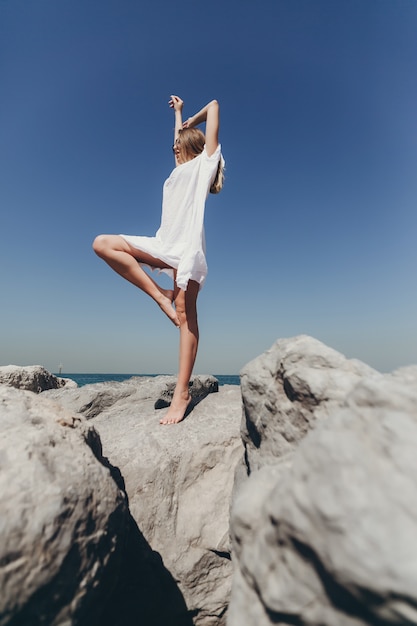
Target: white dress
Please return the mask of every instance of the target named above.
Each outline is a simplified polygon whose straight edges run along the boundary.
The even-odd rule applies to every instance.
[[[219,144],[212,156],[208,156],[204,146],[203,152],[196,157],[176,167],[164,184],[163,193],[161,224],[154,237],[127,235],[121,235],[128,243],[162,261],[171,267],[177,270],[176,282],[179,288],[186,290],[189,280],[195,280],[202,287],[207,274],[207,265],[205,256],[204,213],[206,199],[217,172],[218,164],[220,160],[224,163],[221,153],[221,146]],[[164,268],[156,268],[174,277],[173,270]]]

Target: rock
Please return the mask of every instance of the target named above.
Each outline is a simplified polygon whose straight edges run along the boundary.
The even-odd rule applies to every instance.
[[[3,385],[0,389],[0,602],[0,626],[22,626],[96,624],[104,600],[113,586],[117,573],[128,515],[125,496],[112,479],[108,464],[101,454],[100,440],[95,429],[82,418],[73,416],[45,397]]]
[[[73,380],[69,378],[61,377],[57,377],[58,381],[60,381],[61,385],[60,383],[59,387],[72,388],[78,388],[78,384]]]
[[[140,532],[134,520],[131,518],[126,534],[126,542],[120,574],[115,589],[102,605],[103,611],[98,626],[168,626],[193,626],[192,618],[188,613],[183,597],[176,582],[170,573],[164,566],[160,555],[153,551]],[[92,626],[89,622],[80,624],[80,626]]]
[[[202,400],[210,393],[218,392],[219,387],[217,378],[208,375],[204,376],[200,375],[192,378],[189,384],[189,390],[192,400],[190,409],[192,408]],[[176,384],[176,380],[171,381],[173,382],[167,383],[166,388],[155,403],[154,408],[159,409],[168,407],[171,403]]]
[[[50,398],[59,400],[61,405],[82,415],[87,419],[92,419],[104,411],[109,410],[117,411],[118,407],[130,402],[136,404],[148,399],[157,398],[165,389],[167,383],[174,377],[164,376],[158,377],[133,377],[122,382],[111,381],[86,385],[79,388],[52,390],[43,393]]]
[[[242,437],[245,448],[246,474],[268,464],[275,464],[278,458],[293,451],[308,431],[314,427],[317,421],[327,417],[344,399],[349,392],[363,377],[378,375],[376,371],[358,360],[350,360],[312,337],[303,335],[294,338],[278,340],[269,350],[249,363],[241,372],[241,385],[244,410],[244,420],[242,424]]]
[[[181,626],[192,616],[197,626],[220,626],[224,625],[231,584],[231,571],[229,529],[229,510],[235,467],[243,452],[239,431],[241,416],[240,388],[236,386],[222,386],[217,393],[211,393],[195,406],[187,418],[178,425],[164,426],[159,425],[160,412],[153,407],[173,378],[162,376],[145,379],[140,377],[117,383],[102,383],[73,390],[67,389],[45,392],[46,396],[60,402],[72,411],[77,411],[92,419],[103,443],[103,452],[113,465],[119,468],[124,479],[131,513],[147,543],[161,555],[164,565],[177,582],[189,610],[177,618]],[[138,589],[132,589],[132,596],[137,595]],[[165,623],[173,624],[172,618]]]
[[[10,365],[0,367],[0,384],[6,385],[20,389],[28,390],[37,393],[50,389],[57,389],[65,386],[70,387],[77,386],[75,382],[69,379],[61,378],[55,376],[39,365],[21,367],[21,366]]]
[[[154,399],[154,409],[166,408],[170,405],[177,378],[173,376],[161,376],[153,377],[137,376],[121,382],[111,381],[86,385],[68,392],[68,387],[65,388],[65,394],[53,395],[49,397],[57,397],[63,405],[82,414],[88,419],[95,417],[104,411],[127,401],[131,403],[149,399]],[[190,382],[190,392],[193,399],[191,409],[210,393],[218,392],[219,386],[216,378],[209,375],[193,376]]]
[[[407,368],[385,376],[334,353],[318,342],[304,337],[279,342],[265,355],[245,369],[242,383],[245,412],[243,431],[251,473],[246,481],[242,481],[235,497],[231,522],[234,569],[232,596],[228,614],[227,626],[268,626],[273,624],[307,626],[352,626],[417,624],[417,594],[414,583],[417,578],[417,547],[414,539],[417,533],[417,394],[415,370]],[[265,402],[261,401],[260,389],[265,389]]]
[[[417,389],[417,365],[411,365],[409,366],[405,366],[397,369],[392,372],[391,375],[393,378],[401,381],[406,383],[411,386],[414,386],[415,389]]]

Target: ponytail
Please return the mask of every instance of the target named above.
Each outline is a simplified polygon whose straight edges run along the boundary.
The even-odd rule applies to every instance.
[[[210,188],[210,193],[214,194],[218,194],[222,189],[224,182],[225,177],[224,174],[225,165],[224,161],[222,157],[220,157],[217,170],[216,175],[212,184]]]

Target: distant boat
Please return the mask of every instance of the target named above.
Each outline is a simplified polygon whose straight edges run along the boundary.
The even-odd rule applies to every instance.
[[[60,363],[59,368],[59,375],[61,375],[63,367],[63,365],[64,364]]]

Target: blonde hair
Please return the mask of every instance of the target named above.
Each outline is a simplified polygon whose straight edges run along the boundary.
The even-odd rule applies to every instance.
[[[191,160],[203,152],[205,141],[205,137],[202,131],[196,128],[186,128],[179,130],[177,141],[176,142],[179,148],[181,158],[185,161]],[[210,189],[210,193],[216,194],[220,192],[223,186],[224,180],[224,164],[223,159],[220,159],[215,177]]]

